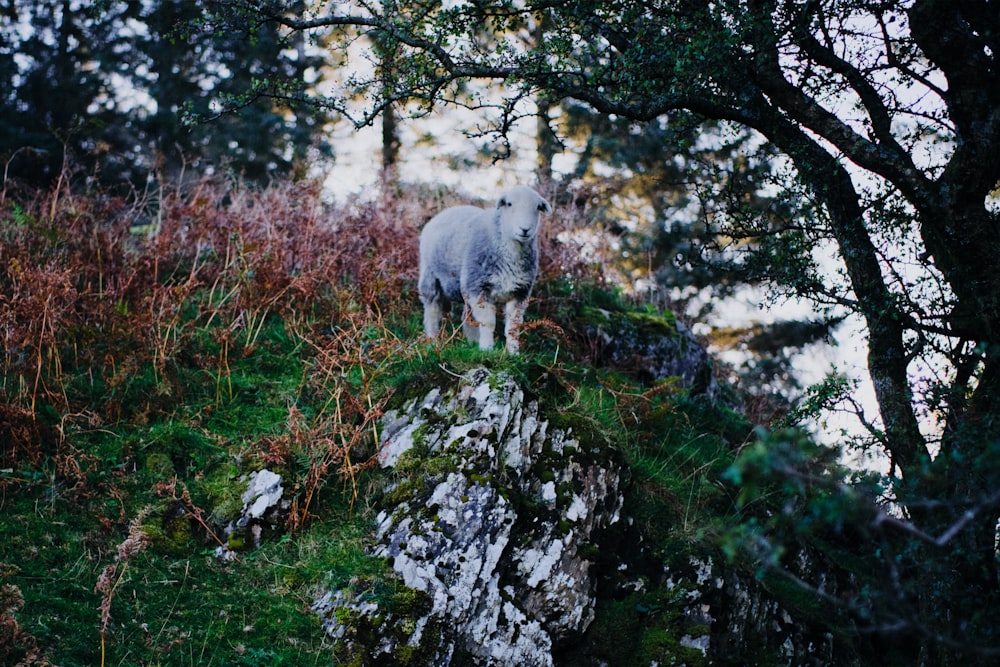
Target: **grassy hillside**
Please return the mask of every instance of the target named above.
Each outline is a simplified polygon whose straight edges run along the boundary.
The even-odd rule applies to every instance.
[[[332,586],[369,585],[373,596],[401,595],[385,564],[364,556],[370,521],[388,474],[374,469],[380,415],[386,409],[477,364],[501,368],[530,382],[555,418],[601,430],[631,463],[641,495],[633,513],[657,535],[659,525],[673,525],[669,540],[694,541],[712,527],[705,517],[731,512],[732,502],[715,480],[731,460],[731,447],[750,430],[740,419],[707,414],[669,382],[646,387],[627,373],[592,367],[594,344],[577,325],[582,300],[623,307],[615,295],[595,286],[596,268],[581,260],[578,250],[555,237],[580,225],[577,209],[557,211],[543,240],[544,276],[529,314],[527,354],[512,360],[499,349],[485,354],[459,340],[423,341],[414,285],[418,228],[434,211],[455,201],[441,192],[406,192],[384,200],[331,207],[323,204],[316,182],[278,184],[262,192],[206,181],[190,189],[130,200],[66,191],[6,194],[0,205],[0,523],[0,663],[79,665],[332,665],[335,651],[308,610],[319,591]],[[221,529],[241,508],[242,476],[264,467],[280,472],[291,507],[258,550],[232,543],[239,556],[224,563],[213,552],[226,538]]]

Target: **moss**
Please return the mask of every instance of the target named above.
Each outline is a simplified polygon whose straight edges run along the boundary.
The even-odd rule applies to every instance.
[[[156,552],[163,555],[179,556],[190,553],[194,535],[190,518],[179,504],[171,502],[150,516],[143,524],[142,530],[150,540],[151,548]]]
[[[591,306],[584,306],[580,308],[579,313],[586,321],[598,324],[606,325],[612,323],[612,312],[605,309]]]
[[[581,640],[560,659],[563,664],[597,660],[614,667],[656,664],[664,665],[677,664],[696,666],[708,664],[706,658],[699,649],[683,646],[680,640],[686,636],[695,637],[705,635],[706,626],[687,626],[685,616],[686,597],[681,589],[668,590],[657,588],[647,592],[636,592],[619,599],[599,599],[595,611],[595,619]]]
[[[357,610],[346,607],[339,607],[334,610],[334,618],[337,624],[346,626],[354,623],[359,617]]]
[[[588,658],[610,665],[640,665],[638,649],[642,634],[643,619],[635,613],[635,603],[631,597],[624,600],[600,600],[596,610],[595,618],[584,637],[569,654],[562,659],[565,664],[581,663]]]
[[[577,548],[577,554],[581,559],[589,561],[597,561],[601,556],[601,550],[598,545],[590,542],[581,542]]]
[[[402,646],[397,646],[394,652],[394,656],[400,665],[408,665],[413,664],[419,652],[419,648],[409,645],[400,645]],[[403,632],[411,635],[415,627],[404,626]]]
[[[404,502],[411,501],[423,502],[433,491],[435,486],[450,474],[460,470],[460,461],[454,454],[421,457],[412,448],[401,456],[395,471],[397,480],[396,486],[382,498],[380,504],[385,507],[394,507]]]
[[[435,478],[442,477],[459,470],[459,459],[454,455],[448,453],[443,455],[435,456],[425,459],[420,467],[422,475],[427,478]]]
[[[698,649],[682,645],[676,635],[676,631],[660,628],[653,628],[645,631],[642,636],[641,643],[641,661],[650,663],[686,665],[692,667],[697,667],[709,664],[707,657]]]
[[[597,326],[609,333],[616,333],[620,335],[652,337],[666,336],[677,339],[678,334],[674,312],[668,311],[657,312],[649,308],[642,310],[627,302],[620,291],[586,285],[576,285],[567,289],[565,285],[559,286],[552,286],[552,294],[562,303],[570,305],[569,310],[565,309],[558,314],[557,319],[572,321],[574,330],[584,330],[589,325]]]
[[[392,490],[385,494],[381,501],[384,506],[389,507],[394,507],[417,496],[426,488],[420,479],[404,478],[399,481]]]
[[[423,452],[428,451],[428,435],[431,430],[432,426],[429,421],[425,421],[417,426],[414,430],[411,437],[413,442],[412,449]]]
[[[377,579],[357,579],[352,582],[352,590],[364,590],[362,594],[355,594],[356,599],[378,604],[378,612],[362,615],[350,609],[339,609],[335,612],[338,623],[344,625],[350,641],[339,644],[335,651],[336,664],[386,665],[431,665],[440,639],[447,630],[434,618],[424,627],[423,640],[411,646],[410,642],[420,620],[426,617],[432,606],[429,596],[425,592],[403,586],[394,576]]]
[[[774,596],[782,607],[795,613],[796,617],[806,619],[821,626],[836,627],[839,620],[837,610],[831,610],[830,605],[824,603],[804,587],[784,577],[769,572],[765,574],[762,582],[766,590]]]
[[[200,481],[199,486],[206,498],[212,522],[218,526],[223,526],[239,517],[244,504],[242,497],[246,490],[246,482],[242,481],[238,468],[230,462],[213,467]]]
[[[637,311],[627,311],[624,315],[625,319],[632,324],[639,334],[653,338],[662,336],[679,339],[679,334],[674,313],[670,311],[665,311],[661,314]]]
[[[431,605],[431,600],[426,592],[407,587],[399,587],[392,596],[389,605],[392,612],[404,616],[420,616],[427,612]]]
[[[470,473],[467,477],[472,485],[491,486],[495,477],[491,474]]]
[[[686,635],[695,638],[703,637],[710,635],[711,631],[710,626],[702,624],[703,625],[693,625],[686,628]]]
[[[145,459],[144,467],[146,472],[154,478],[166,480],[171,479],[176,473],[174,465],[170,458],[165,454],[161,452],[154,451],[148,453]]]

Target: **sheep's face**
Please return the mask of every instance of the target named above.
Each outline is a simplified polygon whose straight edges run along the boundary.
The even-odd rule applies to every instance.
[[[506,192],[498,199],[496,206],[502,231],[505,236],[521,243],[528,243],[537,237],[540,214],[551,212],[551,206],[547,201],[530,188],[523,186],[518,186]]]

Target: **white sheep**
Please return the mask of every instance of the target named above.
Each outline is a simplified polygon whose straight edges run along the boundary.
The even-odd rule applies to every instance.
[[[429,338],[439,334],[442,316],[452,301],[464,301],[463,326],[466,337],[484,350],[493,348],[496,323],[496,305],[504,303],[506,350],[515,355],[519,349],[517,331],[523,321],[524,311],[538,272],[538,231],[540,214],[551,212],[551,205],[531,188],[518,186],[502,194],[493,210],[470,206],[456,206],[441,211],[426,224],[420,235],[419,295],[424,307],[424,329]]]

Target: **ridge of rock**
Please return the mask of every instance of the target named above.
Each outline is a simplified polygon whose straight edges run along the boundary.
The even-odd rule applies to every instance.
[[[415,664],[448,665],[458,654],[475,664],[553,665],[553,645],[585,631],[595,615],[594,575],[585,547],[595,541],[598,532],[618,522],[623,502],[620,469],[605,452],[585,450],[569,431],[549,428],[548,422],[539,418],[537,402],[526,402],[523,390],[511,379],[478,369],[466,374],[450,394],[436,390],[385,417],[380,456],[383,467],[416,461],[416,471],[403,478],[393,493],[401,498],[396,506],[378,514],[376,555],[386,558],[408,587],[427,595],[426,614],[406,622],[344,591],[330,591],[313,605],[331,636],[355,643],[354,649],[366,652],[369,661],[390,663],[398,651],[426,656]],[[344,616],[377,625],[380,641],[359,647],[350,627],[341,622]],[[447,470],[428,473],[428,460],[446,463]],[[601,443],[586,443],[587,448],[600,451]]]

